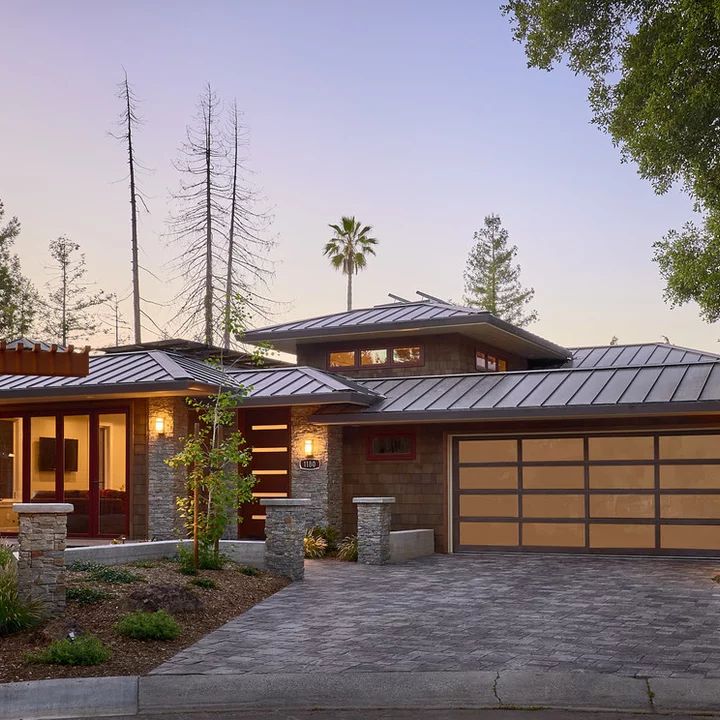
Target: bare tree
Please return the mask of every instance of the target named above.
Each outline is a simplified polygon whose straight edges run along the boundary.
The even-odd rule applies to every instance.
[[[64,345],[77,338],[87,339],[98,331],[101,321],[92,310],[106,302],[107,298],[103,290],[91,291],[91,284],[85,280],[86,271],[84,254],[79,253],[80,245],[63,235],[49,243],[50,254],[55,263],[55,273],[51,279],[49,296],[42,302],[45,308],[44,331],[50,339],[59,341]]]
[[[127,73],[124,71],[124,78],[118,85],[118,98],[123,102],[123,108],[118,121],[122,131],[119,135],[112,134],[117,139],[123,142],[127,146],[129,175],[129,184],[131,215],[132,288],[133,306],[133,331],[135,343],[141,343],[141,301],[139,275],[138,222],[138,200],[147,209],[144,198],[137,185],[136,172],[138,164],[133,143],[133,131],[140,123],[140,119],[136,111],[137,100],[129,83]]]
[[[223,321],[223,348],[230,349],[232,318],[235,306],[241,304],[246,308],[263,313],[269,302],[268,298],[260,294],[261,288],[265,287],[272,273],[267,254],[273,242],[265,236],[271,219],[265,210],[258,210],[259,200],[257,192],[242,182],[241,172],[245,171],[240,154],[240,145],[247,146],[246,129],[240,125],[237,104],[235,100],[230,111],[228,139],[230,162],[230,202],[228,224],[226,261],[226,276],[223,300],[224,304]]]
[[[193,333],[210,346],[220,336],[225,347],[230,347],[230,319],[238,304],[257,310],[270,303],[259,290],[271,274],[266,252],[273,243],[263,236],[270,221],[268,213],[257,210],[260,198],[244,181],[245,170],[241,150],[247,143],[244,129],[240,124],[236,103],[230,111],[226,131],[222,125],[225,116],[218,98],[209,83],[199,102],[195,123],[188,127],[186,140],[180,149],[181,159],[174,164],[181,175],[180,190],[172,196],[177,209],[170,219],[170,236],[182,247],[173,264],[184,285],[175,299],[180,303],[174,320],[179,320],[178,333]]]
[[[216,301],[216,278],[213,273],[218,251],[214,243],[216,232],[221,233],[227,213],[224,203],[227,193],[225,170],[226,151],[218,125],[220,108],[217,96],[209,83],[200,99],[194,125],[188,126],[185,141],[180,149],[181,157],[174,166],[181,174],[180,189],[171,197],[178,208],[170,220],[170,233],[182,249],[175,261],[175,266],[183,282],[183,287],[176,299],[181,303],[174,319],[180,319],[180,332],[193,331],[202,336],[207,344],[212,344],[214,336],[214,308]]]

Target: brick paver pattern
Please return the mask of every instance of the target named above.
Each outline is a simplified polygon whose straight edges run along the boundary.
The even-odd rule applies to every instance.
[[[488,554],[484,555],[439,555],[394,566],[373,567],[333,561],[308,561],[304,581],[293,584],[212,633],[156,669],[156,673],[232,673],[511,670],[523,669],[608,672],[626,676],[720,678],[720,586],[711,580],[720,570],[720,562],[661,558],[617,558],[593,556]]]

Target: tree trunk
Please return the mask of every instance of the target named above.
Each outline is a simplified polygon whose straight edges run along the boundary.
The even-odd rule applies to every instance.
[[[206,205],[206,255],[204,308],[205,320],[205,341],[207,345],[212,345],[213,339],[213,287],[212,258],[212,204],[211,181],[211,141],[212,105],[210,95],[210,89],[208,85],[208,107],[205,131],[205,161]]]
[[[347,309],[349,312],[352,308],[352,281],[354,269],[353,264],[349,262],[348,273],[347,296]]]
[[[131,216],[132,285],[133,299],[133,318],[134,340],[136,344],[141,344],[141,321],[138,250],[137,215],[137,200],[135,180],[135,164],[132,139],[132,112],[128,79],[125,75],[125,87],[127,122],[127,130],[129,173]]]
[[[232,273],[234,257],[234,237],[236,213],[237,189],[238,145],[238,134],[237,105],[233,106],[233,168],[232,191],[229,229],[228,238],[228,250],[224,318],[224,325],[223,346],[225,350],[229,350],[230,346],[230,326],[232,302]]]

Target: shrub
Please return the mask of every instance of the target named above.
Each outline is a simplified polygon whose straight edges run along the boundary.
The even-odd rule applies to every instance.
[[[90,635],[82,635],[73,640],[67,638],[54,641],[44,650],[26,655],[26,662],[65,665],[82,665],[86,666],[97,665],[108,660],[111,654],[109,649],[97,637]]]
[[[328,548],[328,544],[325,538],[315,532],[316,528],[312,528],[307,531],[304,537],[304,554],[305,558],[316,559],[324,557]]]
[[[209,590],[217,587],[216,583],[211,579],[207,578],[199,577],[190,581],[190,583],[198,587]]]
[[[330,526],[316,526],[311,528],[310,532],[313,536],[323,538],[327,544],[327,551],[331,552],[336,550],[339,538],[337,530]]]
[[[6,635],[32,627],[40,622],[44,614],[44,607],[40,601],[22,598],[18,593],[17,572],[14,560],[5,564],[0,565],[0,636]]]
[[[99,603],[113,596],[106,591],[92,587],[84,586],[79,587],[71,587],[67,589],[66,596],[67,600],[83,605]]]
[[[357,537],[355,535],[346,537],[339,543],[337,553],[337,559],[345,561],[357,561],[358,553]]]
[[[0,539],[0,567],[4,567],[10,564],[15,562],[14,554],[10,545]]]
[[[127,637],[143,640],[171,640],[176,638],[182,629],[172,616],[162,610],[154,612],[137,611],[127,614],[116,624],[115,628],[118,633]]]
[[[104,582],[110,584],[127,584],[141,581],[144,579],[139,575],[123,568],[103,565],[99,563],[88,561],[77,561],[68,566],[69,570],[77,572],[87,572],[90,579],[100,582]]]
[[[202,544],[199,545],[198,561],[199,569],[208,570],[222,570],[226,562],[226,557],[220,553],[216,555],[212,547]],[[192,546],[181,545],[178,549],[179,572],[186,575],[193,575],[197,574],[194,564],[194,558]]]
[[[260,571],[254,567],[246,566],[241,566],[238,568],[240,573],[247,576],[256,576],[260,575]]]

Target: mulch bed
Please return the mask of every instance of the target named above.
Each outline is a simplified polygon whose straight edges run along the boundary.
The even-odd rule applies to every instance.
[[[218,587],[208,590],[189,584],[193,578],[178,573],[178,563],[168,560],[153,561],[152,567],[143,567],[133,564],[115,567],[126,569],[142,577],[142,581],[119,585],[89,580],[86,572],[68,571],[68,587],[88,586],[110,592],[112,597],[95,604],[80,604],[70,601],[64,614],[33,629],[0,638],[0,682],[6,682],[71,677],[131,675],[145,674],[205,635],[287,585],[287,579],[263,572],[255,576],[243,575],[238,565],[229,563],[220,571],[200,571],[198,576],[212,580]],[[183,631],[177,639],[169,641],[145,641],[130,639],[117,634],[113,628],[119,618],[130,610],[127,599],[130,593],[144,584],[172,584],[182,588],[189,587],[201,600],[200,610],[174,615]],[[65,637],[71,629],[98,636],[110,649],[113,655],[107,662],[94,666],[62,666],[25,663],[25,653],[43,649],[54,640]]]

